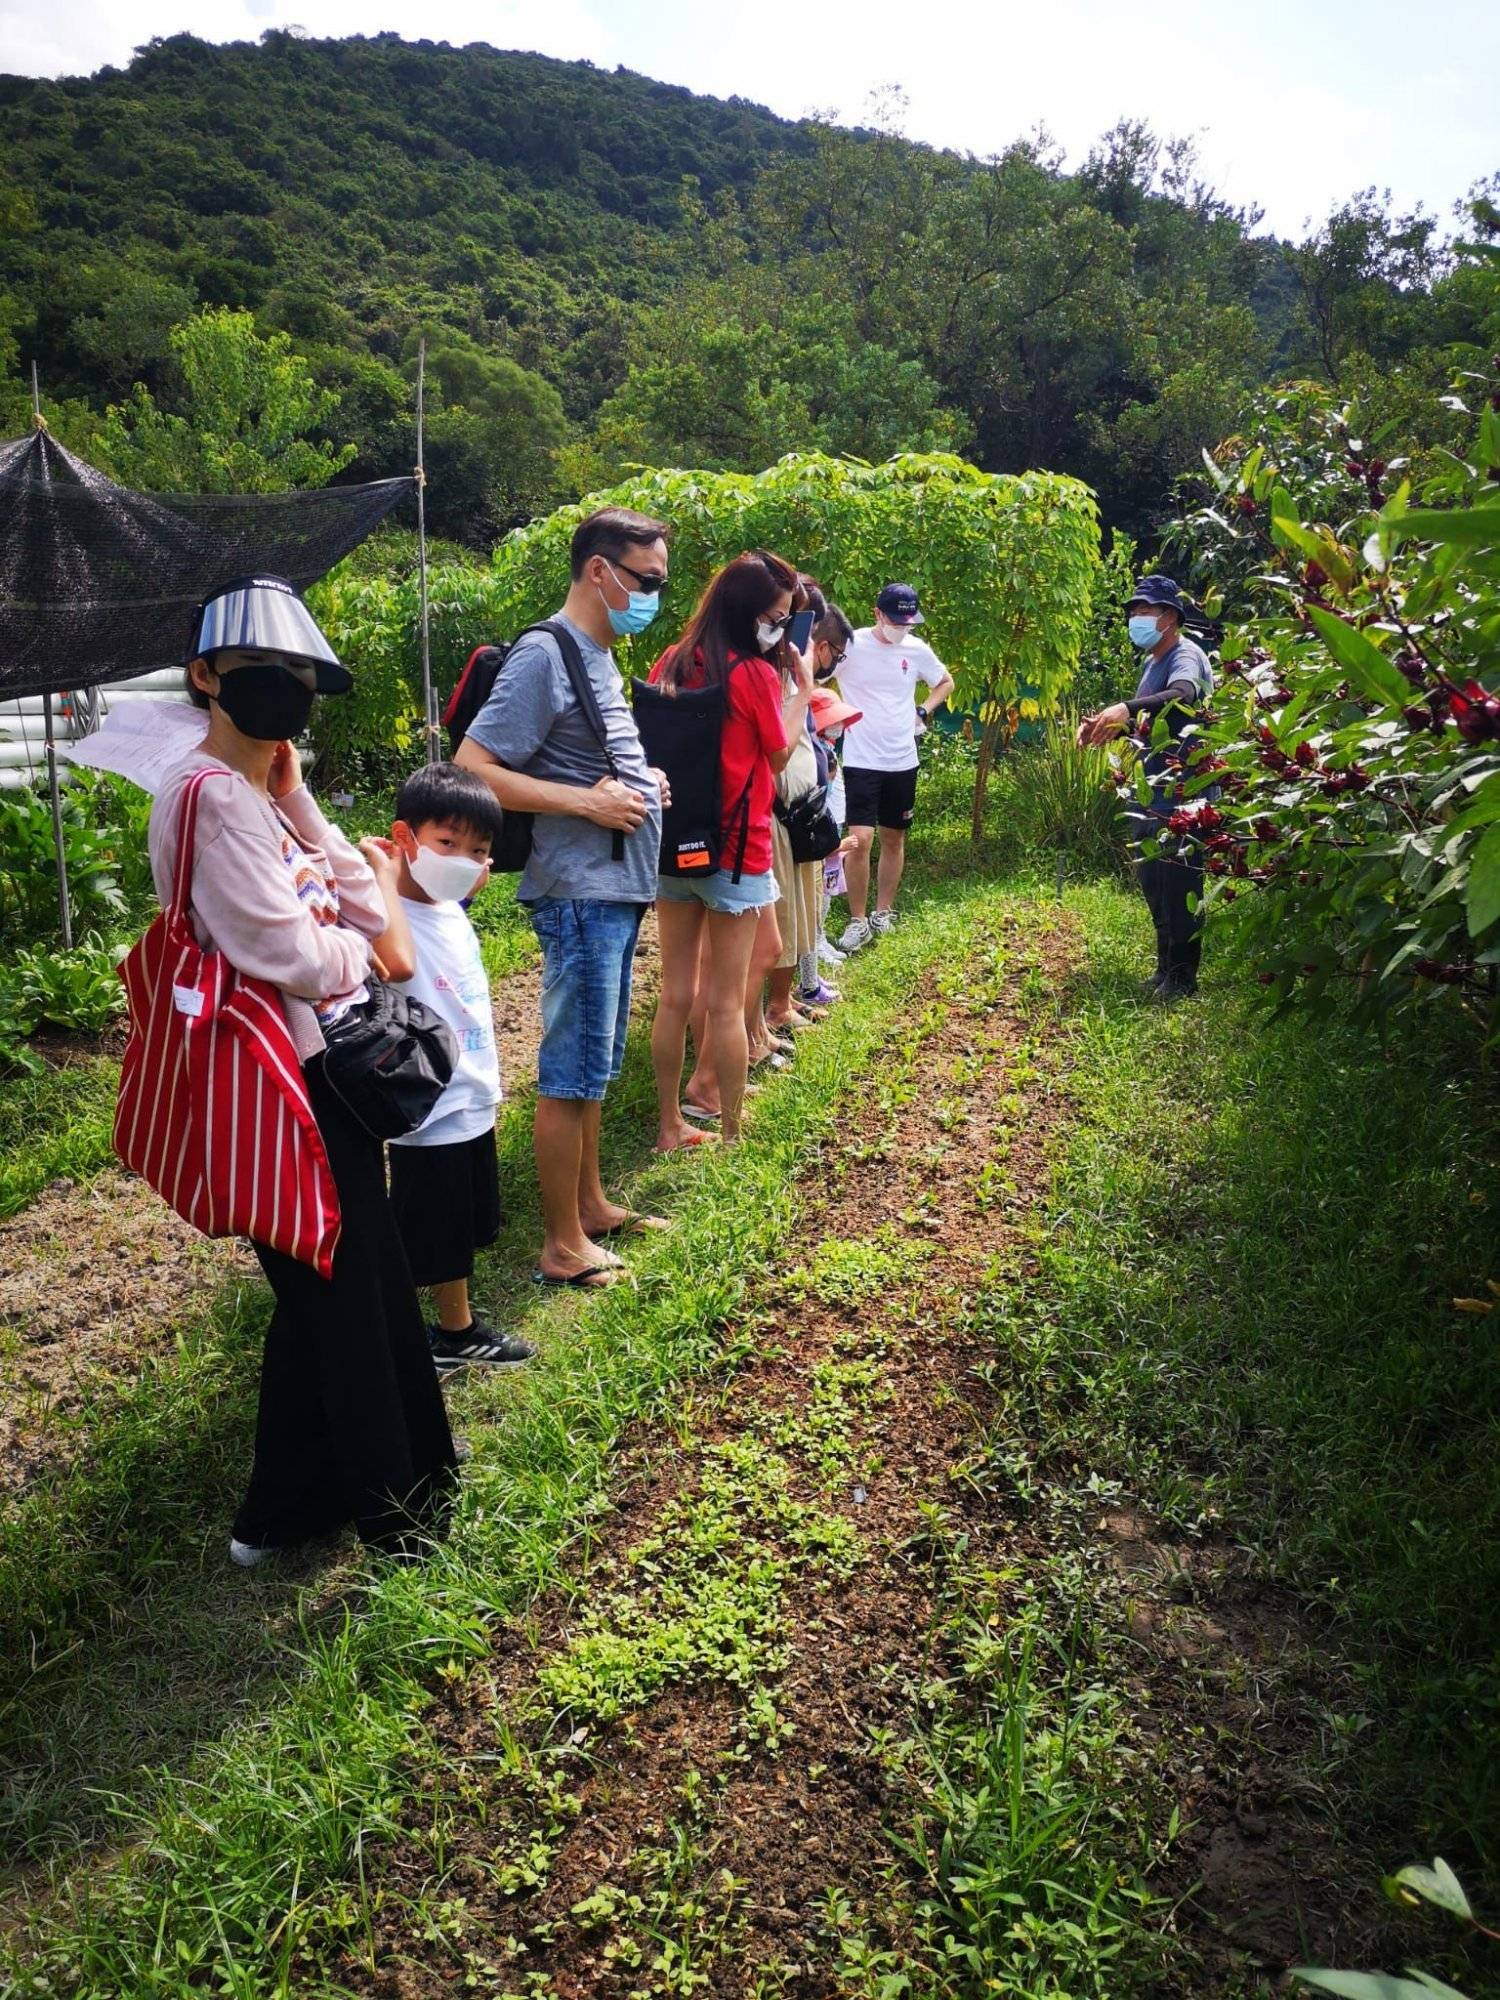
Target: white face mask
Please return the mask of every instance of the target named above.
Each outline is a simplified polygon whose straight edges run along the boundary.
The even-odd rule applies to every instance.
[[[774,624],[769,624],[764,621],[757,621],[756,632],[757,644],[763,654],[769,654],[777,647],[785,636],[787,627],[787,620]]]
[[[485,862],[461,856],[445,855],[419,844],[416,856],[407,863],[413,879],[423,891],[437,901],[461,901],[474,891],[486,866]]]

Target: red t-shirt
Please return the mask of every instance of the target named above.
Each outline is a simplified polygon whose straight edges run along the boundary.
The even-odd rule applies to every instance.
[[[732,869],[735,859],[745,791],[749,786],[749,822],[742,870],[743,874],[765,874],[772,868],[771,825],[774,795],[774,774],[768,761],[769,754],[788,748],[782,717],[782,684],[777,670],[762,655],[747,657],[731,656],[726,708],[721,735],[721,833],[725,869]],[[702,665],[696,664],[680,683],[688,690],[703,685]],[[665,654],[653,665],[649,678],[653,684],[660,680]]]

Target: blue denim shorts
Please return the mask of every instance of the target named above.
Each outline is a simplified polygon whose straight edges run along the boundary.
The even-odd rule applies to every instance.
[[[721,870],[701,881],[679,876],[659,876],[658,881],[658,900],[682,903],[697,901],[713,912],[738,915],[751,914],[777,901],[778,895],[774,876],[771,872],[743,875],[737,884],[731,874]]]
[[[543,954],[541,1013],[543,1033],[538,1055],[538,1089],[542,1096],[571,1100],[601,1100],[623,1065],[630,1008],[633,960],[645,904],[543,897],[527,905]]]

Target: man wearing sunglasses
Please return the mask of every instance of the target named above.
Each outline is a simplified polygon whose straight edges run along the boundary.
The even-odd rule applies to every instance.
[[[613,1283],[622,1265],[600,1239],[655,1225],[607,1200],[599,1175],[601,1103],[624,1058],[635,947],[644,910],[655,899],[665,780],[648,766],[611,646],[615,637],[642,632],[652,621],[668,577],[667,526],[644,515],[612,507],[584,519],[572,537],[570,590],[556,618],[577,645],[604,728],[610,758],[574,693],[557,639],[535,629],[517,640],[457,752],[458,765],[479,772],[506,811],[535,814],[532,850],[518,888],[543,950],[542,1024],[534,1137],[546,1233],[536,1277],[542,1283],[593,1287]]]

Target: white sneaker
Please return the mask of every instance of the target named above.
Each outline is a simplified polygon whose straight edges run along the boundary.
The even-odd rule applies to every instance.
[[[835,946],[825,937],[820,937],[817,948],[817,956],[822,963],[832,966],[844,964],[846,955]]]
[[[864,917],[851,920],[838,941],[838,949],[846,955],[857,951],[869,943],[874,934],[869,920]]]
[[[252,1568],[278,1553],[274,1547],[251,1545],[231,1537],[229,1545],[230,1560],[239,1567]]]
[[[890,931],[896,920],[896,912],[888,910],[871,913],[869,923],[872,933],[876,936],[884,936]]]

